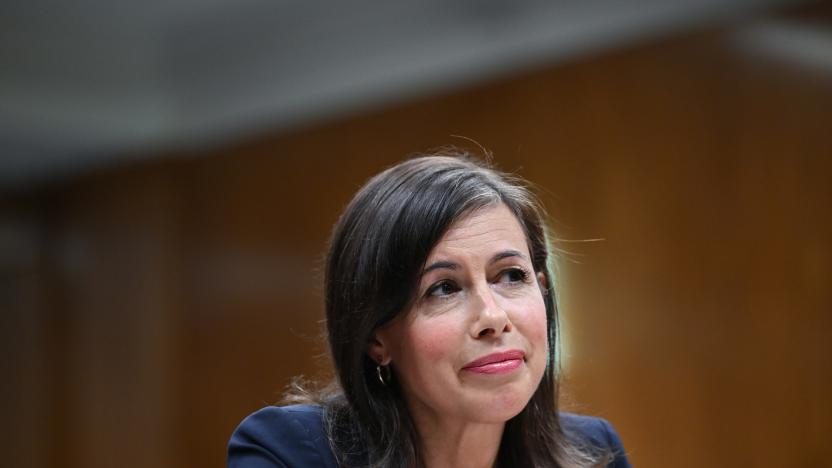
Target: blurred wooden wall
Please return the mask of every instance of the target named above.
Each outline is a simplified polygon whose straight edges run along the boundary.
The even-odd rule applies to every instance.
[[[292,374],[324,375],[328,366],[318,337],[322,315],[321,260],[330,228],[353,193],[371,175],[411,153],[444,144],[475,146],[450,134],[471,137],[492,151],[500,168],[517,171],[540,186],[557,234],[566,239],[605,239],[597,242],[562,242],[561,280],[567,343],[565,401],[570,409],[606,417],[617,427],[636,467],[832,466],[828,453],[832,422],[832,216],[832,77],[745,52],[736,42],[737,24],[582,60],[281,135],[271,136],[178,159],[101,172],[7,201],[1,209],[4,240],[2,339],[6,455],[8,467],[224,467],[226,440],[237,423],[251,411],[275,401]]]

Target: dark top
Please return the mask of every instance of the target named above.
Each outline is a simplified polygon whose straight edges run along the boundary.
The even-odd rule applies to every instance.
[[[231,436],[228,447],[228,468],[297,468],[316,467],[337,468],[337,462],[328,442],[323,423],[321,406],[295,405],[283,407],[266,407],[245,418]],[[608,466],[614,468],[629,468],[630,464],[626,458],[619,437],[608,422],[600,418],[561,413],[561,425],[566,434],[603,449],[610,449],[616,457]]]

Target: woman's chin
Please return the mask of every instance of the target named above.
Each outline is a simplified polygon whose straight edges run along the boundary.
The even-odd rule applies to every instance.
[[[470,412],[475,420],[485,423],[491,423],[506,422],[519,414],[524,408],[532,396],[530,392],[524,391],[505,391],[493,393],[486,398],[474,405]]]

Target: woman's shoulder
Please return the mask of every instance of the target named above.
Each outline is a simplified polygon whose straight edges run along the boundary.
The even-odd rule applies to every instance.
[[[306,466],[337,467],[336,462],[329,445],[324,426],[322,407],[311,405],[293,405],[284,407],[271,406],[260,409],[244,419],[232,434],[228,446],[228,467],[264,468]]]
[[[609,451],[613,457],[608,466],[615,468],[626,468],[630,467],[619,436],[611,424],[603,418],[560,412],[559,416],[561,427],[566,437],[579,445],[591,448],[595,448],[605,451]]]
[[[324,425],[322,407],[313,405],[293,405],[284,407],[271,406],[260,409],[244,419],[233,433],[228,445],[228,468],[264,468],[318,466],[335,468],[337,463],[329,444]],[[608,466],[615,468],[630,468],[619,437],[609,422],[601,418],[561,412],[559,416],[561,427],[565,435],[579,445],[610,452],[614,458]]]

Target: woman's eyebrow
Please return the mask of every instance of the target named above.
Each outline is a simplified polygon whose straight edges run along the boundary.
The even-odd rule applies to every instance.
[[[497,252],[489,261],[489,265],[506,258],[517,257],[528,261],[527,256],[516,250],[511,249]],[[422,273],[423,276],[432,271],[438,269],[443,269],[456,270],[460,268],[460,265],[454,262],[448,261],[437,261],[426,267]]]
[[[459,264],[453,262],[447,261],[438,261],[423,269],[422,276],[434,270],[439,269],[446,269],[455,270],[459,269]]]
[[[518,257],[528,261],[527,256],[516,250],[510,249],[509,250],[505,250],[497,253],[490,259],[489,264],[495,263],[505,258]]]

